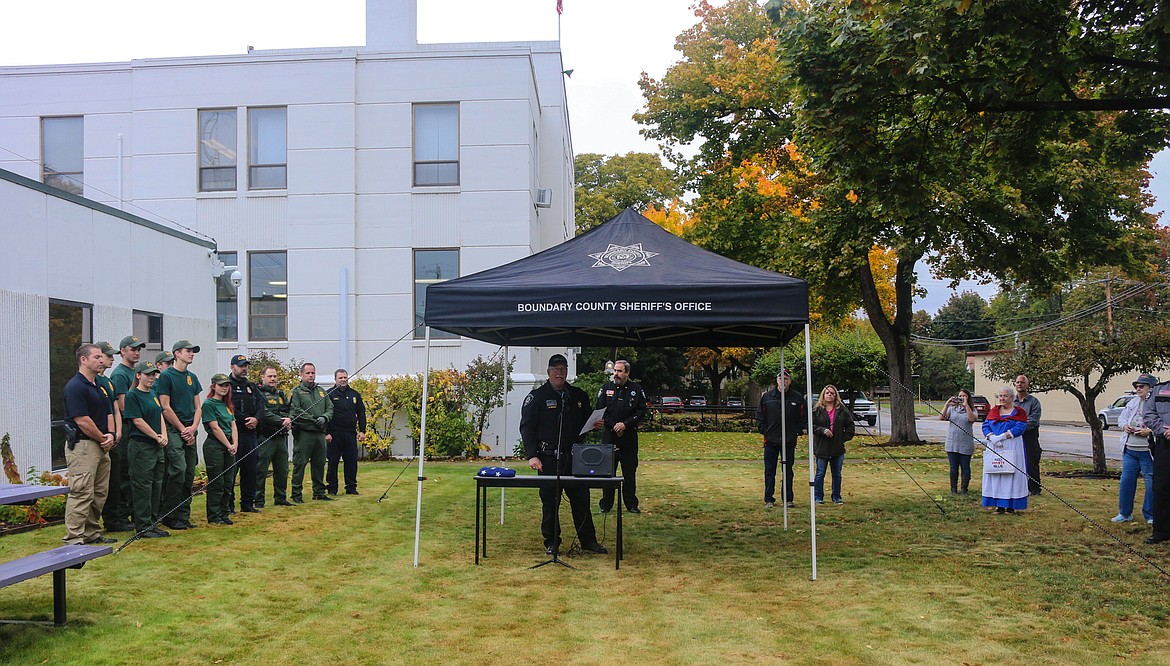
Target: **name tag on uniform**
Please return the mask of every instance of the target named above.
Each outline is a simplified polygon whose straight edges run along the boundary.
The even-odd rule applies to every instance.
[[[551,400],[546,400],[546,408],[555,408],[559,405],[557,400],[553,400],[549,399]]]

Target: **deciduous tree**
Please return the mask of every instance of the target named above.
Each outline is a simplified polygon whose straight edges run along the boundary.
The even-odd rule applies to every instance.
[[[681,195],[681,189],[675,181],[675,174],[663,165],[659,156],[653,154],[631,152],[624,155],[605,156],[593,153],[578,154],[574,161],[576,182],[575,195],[575,219],[578,233],[582,233],[603,223],[630,206],[641,211],[653,206],[660,210],[669,208],[672,202]]]
[[[1021,336],[1020,345],[988,361],[985,372],[989,378],[1009,382],[1019,374],[1027,374],[1033,391],[1064,391],[1077,398],[1085,422],[1091,428],[1094,472],[1105,473],[1106,467],[1103,433],[1097,418],[1096,402],[1112,378],[1142,371],[1155,371],[1170,366],[1170,328],[1161,312],[1170,302],[1164,285],[1149,284],[1131,288],[1120,295],[1130,295],[1114,305],[1112,334],[1104,308],[1092,315],[1037,334]],[[1066,298],[1065,315],[1084,312],[1091,306],[1104,304],[1106,287],[1102,281],[1094,280],[1075,289]]]

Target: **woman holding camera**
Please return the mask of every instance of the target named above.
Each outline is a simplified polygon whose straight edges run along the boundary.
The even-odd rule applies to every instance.
[[[961,494],[967,495],[971,476],[970,462],[975,449],[972,425],[976,420],[976,412],[971,402],[971,393],[966,389],[961,389],[958,395],[949,399],[941,414],[940,420],[949,422],[945,443],[945,447],[950,467],[950,489],[952,495],[960,493],[959,479],[961,471]]]

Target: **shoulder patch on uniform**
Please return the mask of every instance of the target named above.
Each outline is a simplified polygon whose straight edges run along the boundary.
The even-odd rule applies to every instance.
[[[526,407],[527,406],[532,403],[533,399],[533,397],[531,393],[526,396],[522,406]]]

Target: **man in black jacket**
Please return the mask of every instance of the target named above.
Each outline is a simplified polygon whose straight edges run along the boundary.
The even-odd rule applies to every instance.
[[[344,474],[345,494],[357,495],[357,471],[358,443],[364,439],[367,424],[364,403],[361,395],[348,385],[348,372],[344,369],[337,369],[335,373],[335,385],[329,390],[328,395],[333,405],[333,418],[329,423],[326,437],[327,447],[327,465],[326,484],[328,493],[336,495],[339,489],[337,470],[339,460],[344,460]]]
[[[637,427],[643,420],[647,408],[645,392],[639,384],[629,381],[630,365],[627,360],[618,360],[614,362],[613,379],[602,386],[596,400],[595,409],[605,408],[602,442],[615,445],[615,461],[620,463],[623,478],[622,491],[625,508],[632,513],[640,513],[639,502],[636,493],[636,472],[638,464],[638,444]],[[612,509],[615,493],[614,489],[606,487],[603,491],[599,506],[602,513],[607,513]]]
[[[524,400],[521,411],[520,431],[529,466],[540,474],[557,475],[557,447],[560,451],[560,475],[566,475],[570,473],[572,447],[591,413],[589,398],[585,392],[567,383],[567,360],[562,354],[553,354],[548,363],[548,381],[530,392]],[[563,494],[568,497],[581,548],[588,552],[603,554],[608,552],[597,540],[590,507],[589,492],[586,487],[562,487]],[[557,518],[560,497],[554,486],[542,486],[539,491],[542,507],[541,529],[547,554],[556,554],[560,545],[560,526]]]
[[[237,354],[231,358],[231,373],[229,377],[233,410],[238,430],[238,446],[236,454],[240,483],[240,512],[261,512],[255,506],[257,467],[258,427],[265,410],[265,399],[257,385],[248,380],[247,375],[249,360],[243,354]],[[236,476],[233,472],[228,478]],[[229,483],[229,488],[235,487]]]
[[[765,508],[770,509],[774,507],[775,500],[774,493],[778,458],[782,452],[785,480],[785,500],[790,508],[794,506],[793,479],[793,466],[797,438],[807,425],[807,404],[803,395],[790,388],[791,380],[787,370],[776,375],[776,387],[772,388],[761,397],[757,413],[758,429],[764,436],[764,494]]]

